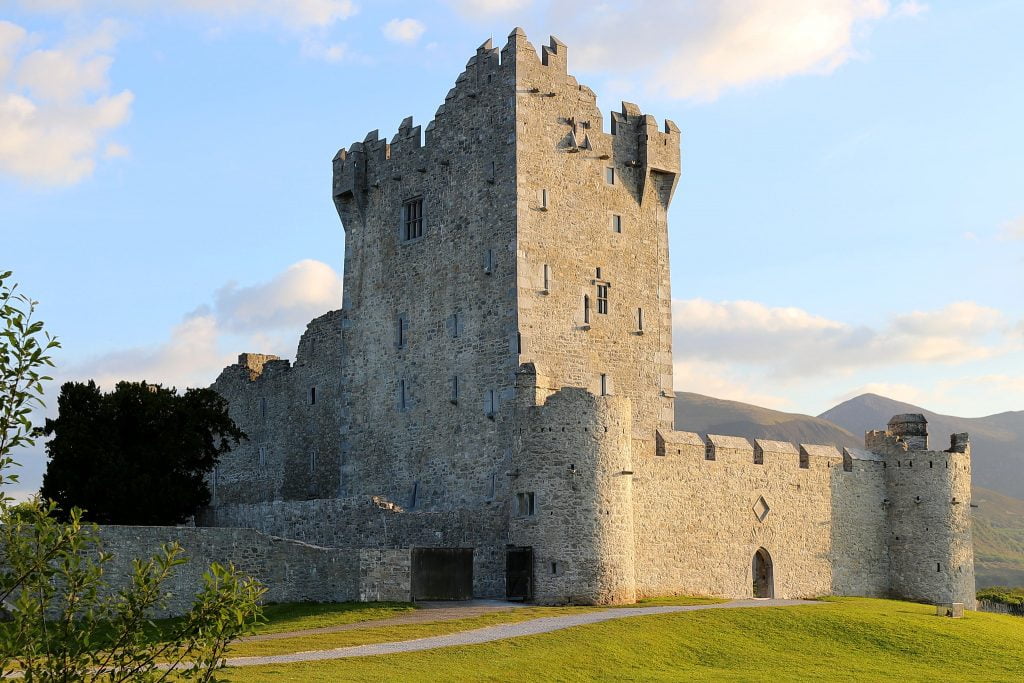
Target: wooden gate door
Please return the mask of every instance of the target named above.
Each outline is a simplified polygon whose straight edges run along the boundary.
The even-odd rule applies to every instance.
[[[412,600],[467,600],[473,598],[473,548],[412,548],[411,581]]]
[[[506,564],[506,599],[528,601],[533,599],[533,555],[531,546],[520,548],[508,548]]]

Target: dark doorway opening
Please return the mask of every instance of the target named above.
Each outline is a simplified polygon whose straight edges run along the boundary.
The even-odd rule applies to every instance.
[[[509,547],[507,551],[506,568],[506,596],[508,600],[516,600],[529,601],[533,599],[533,554],[532,547]]]
[[[759,548],[754,555],[752,563],[753,587],[753,594],[755,598],[770,598],[774,597],[774,588],[773,563],[770,554],[763,548]]]
[[[411,596],[413,600],[467,600],[473,598],[473,548],[413,548],[411,568]]]

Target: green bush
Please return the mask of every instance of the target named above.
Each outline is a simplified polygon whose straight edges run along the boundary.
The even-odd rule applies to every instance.
[[[976,596],[978,600],[986,600],[1016,607],[1024,606],[1024,588],[1011,588],[1002,586],[985,588],[977,592]]]

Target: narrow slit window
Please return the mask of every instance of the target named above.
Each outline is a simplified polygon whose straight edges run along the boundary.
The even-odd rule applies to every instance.
[[[609,286],[606,284],[599,284],[597,287],[597,312],[600,314],[608,314],[608,294]]]
[[[312,405],[316,403],[316,387],[311,387],[309,392],[310,404]]]
[[[423,236],[423,199],[420,197],[404,202],[402,209],[402,236],[405,241],[409,241]]]
[[[261,397],[260,402],[260,412],[261,418],[265,419],[267,410],[267,397]]]
[[[535,494],[532,492],[523,492],[517,494],[517,515],[521,517],[535,516]]]
[[[399,405],[401,410],[406,410],[408,402],[406,381],[403,378],[399,383]]]
[[[451,332],[453,338],[459,338],[459,317],[457,312],[452,315],[452,325]]]
[[[484,256],[484,272],[487,274],[491,274],[494,269],[494,253],[493,249],[486,249]]]
[[[642,308],[637,308],[637,332],[644,333],[644,314]]]
[[[609,394],[608,387],[608,379],[607,374],[603,373],[600,376],[600,396],[606,396]]]
[[[417,506],[418,491],[418,487],[419,483],[417,480],[413,485],[410,495],[409,508],[413,509]]]
[[[266,448],[264,445],[260,445],[258,451],[258,462],[261,467],[266,466]]]
[[[407,337],[406,322],[404,316],[399,316],[396,323],[396,344],[398,348],[402,348],[405,346]]]
[[[539,208],[546,211],[549,207],[549,196],[548,189],[544,188],[539,191]]]
[[[622,216],[617,214],[612,216],[612,231],[616,233],[622,233]]]
[[[486,416],[493,417],[496,411],[495,391],[492,389],[485,390],[484,403],[484,409]]]
[[[616,175],[614,167],[605,167],[605,179],[606,183],[610,185],[614,185],[616,180]]]
[[[543,291],[550,291],[550,267],[548,264],[544,264],[543,269]]]
[[[310,451],[309,460],[309,468],[311,472],[316,471],[317,465],[317,460],[318,454],[315,449]]]
[[[451,389],[450,396],[450,401],[453,403],[457,403],[459,398],[459,378],[456,374],[451,377],[450,388]]]
[[[588,295],[584,295],[583,300],[583,318],[584,324],[590,324],[590,298]]]

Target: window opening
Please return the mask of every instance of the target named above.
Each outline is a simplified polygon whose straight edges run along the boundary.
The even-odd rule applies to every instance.
[[[600,314],[608,314],[608,292],[609,286],[605,284],[603,285],[599,284],[597,287],[597,312]]]
[[[406,322],[404,316],[399,316],[396,329],[397,345],[400,349],[405,346],[406,338]]]
[[[643,334],[644,330],[644,324],[643,309],[638,307],[637,312],[637,331]]]
[[[309,462],[310,471],[315,471],[317,466],[317,460],[318,454],[316,449],[310,451],[310,455]]]
[[[459,379],[457,375],[453,375],[451,379],[451,392],[450,401],[453,403],[457,403],[459,396]]]
[[[543,269],[543,289],[545,292],[550,290],[550,267],[548,264],[544,264]]]
[[[600,396],[608,396],[608,383],[606,374],[602,373],[600,376]]]
[[[401,411],[407,409],[407,395],[406,382],[403,378],[400,382],[400,396],[399,398]]]
[[[584,324],[590,324],[590,297],[584,294],[583,303]]]
[[[403,204],[403,231],[402,236],[405,241],[416,239],[423,236],[423,199],[420,197],[408,201]]]
[[[494,268],[494,254],[493,249],[487,249],[485,253],[484,264],[484,272],[488,274],[492,273]]]
[[[541,189],[539,195],[540,208],[543,210],[547,210],[549,206],[549,194],[547,189]]]
[[[316,403],[316,387],[311,387],[310,390],[310,404],[312,405]]]
[[[265,419],[266,417],[267,400],[266,397],[261,397],[260,402],[260,408],[261,418]]]
[[[605,172],[605,181],[610,185],[614,185],[616,178],[615,167],[606,167]]]
[[[266,447],[260,444],[258,452],[258,462],[261,467],[266,465]]]
[[[622,215],[612,215],[612,228],[613,232],[618,233],[622,233]]]
[[[496,411],[495,398],[495,392],[492,388],[485,391],[485,414],[489,417],[493,417]]]
[[[534,516],[535,512],[535,496],[533,492],[522,492],[517,494],[517,515],[523,517]]]

